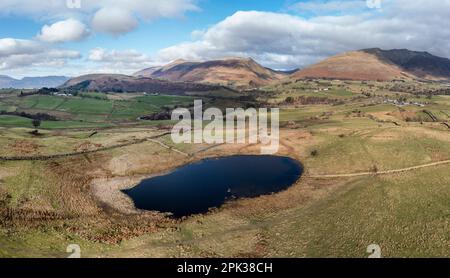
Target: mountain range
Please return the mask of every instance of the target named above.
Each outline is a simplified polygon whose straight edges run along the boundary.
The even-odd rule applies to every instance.
[[[137,72],[132,76],[108,74],[99,74],[87,75],[71,79],[61,87],[68,88],[86,90],[128,92],[138,91],[174,93],[178,94],[190,91],[201,91],[216,90],[225,87],[237,89],[257,88],[263,86],[291,80],[312,79],[335,79],[365,81],[419,80],[432,80],[437,81],[450,80],[450,59],[438,57],[426,52],[420,52],[404,49],[384,50],[377,48],[372,48],[340,54],[326,59],[308,67],[291,72],[276,71],[262,66],[250,58],[231,58],[202,62],[178,60],[164,66],[148,68]]]
[[[173,81],[180,81],[219,84],[239,88],[258,87],[289,79],[294,80],[312,78],[321,79],[319,78],[329,79],[389,81],[399,79],[405,79],[450,80],[450,59],[438,57],[426,52],[420,52],[404,49],[384,50],[377,48],[373,48],[344,53],[331,57],[303,69],[289,72],[277,71],[263,67],[250,58],[232,58],[202,62],[197,62],[178,60],[164,66],[145,69],[134,74],[134,76],[148,77]]]
[[[56,76],[34,77],[25,77],[21,79],[17,79],[4,75],[0,75],[0,88],[4,88],[27,89],[35,89],[45,87],[57,87],[63,84],[71,78],[62,76]]]

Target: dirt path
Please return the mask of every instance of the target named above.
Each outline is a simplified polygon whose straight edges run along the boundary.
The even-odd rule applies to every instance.
[[[368,172],[354,173],[348,174],[326,175],[307,175],[306,177],[318,179],[334,178],[353,177],[365,176],[374,175],[385,175],[399,173],[415,170],[425,168],[442,165],[449,164],[450,164],[450,160],[445,160],[447,161],[442,161],[416,166],[400,169],[391,170],[375,172]]]
[[[164,148],[168,149],[179,154],[183,155],[187,157],[191,156],[190,154],[183,152],[173,147],[167,145],[162,142],[155,139],[151,139],[151,138],[147,140],[155,143],[163,147]]]

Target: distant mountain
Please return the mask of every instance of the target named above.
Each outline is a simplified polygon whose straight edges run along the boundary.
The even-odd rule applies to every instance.
[[[5,88],[28,89],[35,89],[45,87],[57,87],[61,85],[69,79],[69,77],[59,76],[34,77],[25,77],[21,79],[15,79],[8,76],[0,76],[0,88]]]
[[[183,82],[173,82],[145,77],[141,77],[113,74],[92,74],[78,77],[69,80],[60,87],[63,89],[89,91],[112,92],[140,92],[155,93],[180,95],[185,94],[188,92],[200,92],[222,90],[222,89],[229,90],[221,86]]]
[[[8,76],[0,75],[0,88],[11,88],[14,81],[16,81],[16,80]]]
[[[396,79],[418,79],[441,80],[450,79],[450,60],[445,58],[434,56],[426,52],[418,52],[405,49],[391,50],[382,50],[377,48],[350,52],[338,55],[324,60],[307,68],[300,70],[291,75],[291,79],[318,78],[352,80],[369,80],[390,81]]]
[[[253,87],[257,87],[269,84],[282,78],[288,75],[286,72],[276,71],[263,67],[252,59],[236,58],[228,58],[226,59],[201,62],[193,62],[182,60],[177,60],[169,64],[162,67],[156,67],[145,69],[134,74],[134,76],[148,77],[168,80],[171,81],[178,81],[202,83],[217,84],[239,88]]]

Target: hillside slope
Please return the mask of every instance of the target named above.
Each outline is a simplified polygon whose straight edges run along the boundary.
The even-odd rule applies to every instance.
[[[292,79],[317,78],[353,80],[367,80],[390,81],[396,79],[420,79],[439,80],[450,79],[450,60],[432,55],[426,52],[418,52],[405,49],[387,50],[382,50],[377,48],[349,52],[331,57],[304,69],[298,71],[291,76]]]
[[[317,78],[331,79],[354,80],[370,80],[389,81],[394,79],[409,78],[410,76],[399,67],[391,63],[381,60],[374,55],[361,51],[355,51],[338,55],[324,60],[303,70],[299,70],[290,77],[294,79]]]
[[[382,60],[392,63],[398,66],[408,73],[420,78],[435,80],[446,79],[450,79],[450,59],[435,56],[427,52],[422,52],[412,51],[405,49],[383,50],[377,48],[373,49],[369,49],[363,50],[364,52],[375,55]]]
[[[215,86],[211,85],[182,82],[173,82],[144,77],[138,77],[115,74],[93,74],[91,75],[86,75],[74,78],[66,82],[61,88],[63,89],[89,91],[112,92],[142,92],[168,94],[184,94],[188,92],[197,92],[214,91],[224,89],[222,86]]]
[[[182,60],[178,60],[159,68],[151,68],[143,70],[134,74],[135,76],[139,76],[163,79],[171,81],[179,81],[216,84],[237,87],[255,87],[267,85],[288,75],[266,68],[260,65],[252,59],[234,58],[202,62],[191,62]]]

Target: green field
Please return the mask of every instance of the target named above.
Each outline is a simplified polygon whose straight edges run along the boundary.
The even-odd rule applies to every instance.
[[[0,110],[47,113],[56,117],[59,121],[43,121],[38,136],[33,133],[32,119],[11,115],[0,115],[0,157],[37,156],[70,153],[69,157],[39,161],[0,161],[0,209],[7,209],[14,217],[0,216],[0,257],[67,257],[65,251],[68,244],[76,243],[81,246],[83,257],[232,257],[258,258],[284,257],[368,257],[366,250],[371,243],[380,245],[383,257],[449,257],[450,235],[450,129],[443,124],[449,122],[450,98],[446,96],[425,97],[407,94],[407,98],[425,105],[397,105],[388,101],[405,97],[403,93],[389,90],[392,84],[375,82],[300,81],[295,83],[274,85],[253,96],[265,106],[280,107],[280,148],[277,154],[297,159],[304,165],[305,173],[297,183],[285,191],[261,197],[235,200],[209,213],[175,221],[157,213],[145,213],[130,209],[120,190],[134,185],[143,178],[169,172],[179,167],[205,158],[238,154],[259,154],[259,145],[247,144],[229,145],[175,144],[167,133],[173,121],[138,121],[137,117],[180,106],[191,106],[195,97],[159,96],[145,96],[141,94],[116,94],[84,93],[76,97],[36,96],[20,97],[9,92],[0,99]],[[247,105],[234,95],[228,98],[222,96],[204,97],[205,106],[234,107]],[[321,104],[286,103],[286,97],[311,96],[340,101]],[[332,88],[327,91],[313,92],[320,88]],[[431,112],[436,119],[432,119],[425,111]]]
[[[9,127],[30,127],[31,129],[32,125],[31,120],[29,119],[17,116],[4,115],[0,115],[0,126]]]
[[[32,114],[43,113],[57,117],[57,121],[44,121],[42,125],[43,129],[62,128],[101,127],[116,125],[117,123],[130,122],[137,122],[138,117],[159,112],[165,107],[188,106],[193,102],[193,98],[184,96],[166,96],[162,95],[154,96],[138,96],[124,100],[118,100],[106,94],[96,93],[83,93],[76,97],[63,97],[57,96],[35,95],[23,97],[13,96],[2,98],[0,100],[0,111],[9,112],[24,112]],[[31,119],[16,116],[4,115],[0,117],[0,126],[9,127],[13,126],[20,127],[31,127]]]

